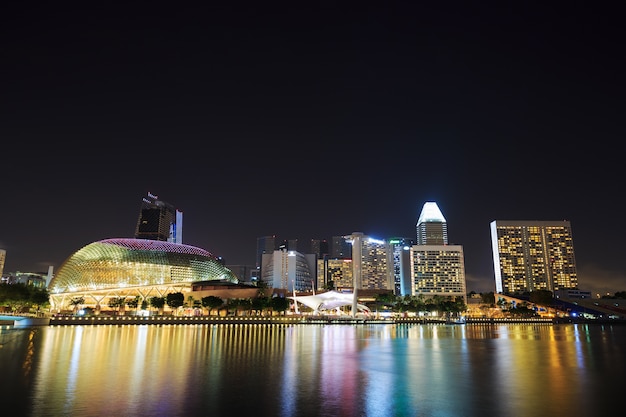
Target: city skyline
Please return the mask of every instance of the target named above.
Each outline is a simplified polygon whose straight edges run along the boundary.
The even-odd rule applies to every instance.
[[[624,28],[608,5],[571,4],[566,9],[552,5],[408,5],[392,3],[376,8],[253,5],[249,8],[197,6],[181,9],[127,5],[122,11],[112,7],[10,4],[3,16],[6,74],[0,118],[0,136],[5,142],[3,197],[0,212],[0,248],[6,250],[5,271],[48,271],[88,244],[107,238],[133,237],[142,198],[150,192],[184,212],[184,243],[202,248],[232,264],[255,264],[256,238],[268,235],[304,241],[360,232],[376,238],[415,237],[415,226],[424,201],[436,201],[447,220],[449,243],[464,246],[468,292],[495,289],[489,226],[493,220],[570,220],[580,287],[595,294],[625,290],[626,272],[621,257],[626,220],[621,210],[622,156],[614,147],[624,136],[624,65],[620,53]]]

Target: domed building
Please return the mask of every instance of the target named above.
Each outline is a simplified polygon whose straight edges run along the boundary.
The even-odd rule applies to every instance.
[[[144,239],[114,238],[94,242],[77,251],[62,264],[48,286],[52,311],[72,310],[71,301],[84,298],[83,307],[91,307],[98,310],[108,305],[111,299],[118,298],[147,300],[151,297],[163,297],[172,292],[190,292],[192,282],[205,281],[216,281],[238,283],[238,278],[209,252],[200,248],[183,244]]]

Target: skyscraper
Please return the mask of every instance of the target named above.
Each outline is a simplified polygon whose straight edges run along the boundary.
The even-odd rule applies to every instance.
[[[329,243],[325,240],[315,239],[311,239],[310,246],[310,252],[316,255],[317,259],[322,259],[326,256],[327,258],[329,254]]]
[[[304,254],[284,248],[280,248],[270,253],[262,254],[263,259],[262,263],[261,278],[270,288],[279,289],[285,289],[291,291],[310,291],[315,289],[315,276],[316,260],[314,254]]]
[[[158,199],[159,197],[148,192],[147,197],[143,198],[135,233],[135,238],[170,242],[182,244],[182,212],[178,210],[172,205]]]
[[[397,295],[411,295],[412,287],[411,283],[410,252],[410,248],[414,244],[412,239],[399,237],[387,239],[387,262],[393,270],[394,294]]]
[[[426,202],[424,204],[416,225],[417,235],[416,245],[448,245],[447,222],[438,206],[435,202]]]
[[[496,293],[511,294],[543,290],[554,291],[566,289],[577,289],[578,283],[571,226],[569,221],[506,221],[499,220],[490,222],[496,289]]]
[[[461,297],[466,301],[466,284],[463,247],[459,245],[448,245],[447,223],[439,208],[435,202],[425,202],[417,222],[417,244],[412,246],[410,252],[412,284],[411,295],[440,296]]]
[[[345,236],[333,236],[331,242],[330,252],[330,257],[334,259],[352,259],[352,246]]]
[[[349,243],[352,249],[353,283],[355,289],[381,289],[392,290],[394,287],[393,278],[387,255],[388,251],[387,245],[384,240],[380,240],[367,236],[360,232],[354,232],[350,235],[344,236],[345,241]]]
[[[263,236],[257,238],[256,256],[256,267],[259,271],[262,267],[262,260],[264,254],[272,254],[277,248],[275,234],[270,236]]]

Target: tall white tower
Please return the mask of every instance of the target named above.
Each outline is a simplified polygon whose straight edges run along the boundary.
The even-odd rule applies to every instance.
[[[421,295],[432,297],[437,295],[447,297],[461,297],[466,301],[466,285],[463,246],[459,245],[448,245],[447,223],[439,208],[435,202],[425,202],[417,223],[417,244],[412,246],[410,254],[411,264],[411,274],[413,287],[411,291],[411,295]]]
[[[448,245],[447,222],[438,206],[435,202],[426,202],[423,206],[421,213],[416,224],[417,238],[416,243],[419,245]]]

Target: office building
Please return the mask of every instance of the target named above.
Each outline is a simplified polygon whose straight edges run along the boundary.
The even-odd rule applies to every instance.
[[[325,258],[317,260],[317,287],[319,290],[326,289],[337,289],[352,288],[354,284],[353,277],[353,265],[351,259],[331,259],[325,256]]]
[[[412,294],[416,296],[423,295],[429,298],[436,296],[451,297],[455,299],[461,296],[466,303],[466,285],[464,259],[463,247],[459,245],[415,245],[411,247],[412,272],[414,288]]]
[[[36,288],[45,289],[47,286],[48,280],[48,275],[42,272],[22,272],[19,271],[15,272],[10,272],[1,283],[14,284],[22,284]]]
[[[284,289],[290,291],[307,292],[315,289],[315,263],[316,259],[314,254],[303,254],[299,252],[285,249],[279,249],[270,254],[263,254],[261,278],[267,285],[268,288],[277,289]]]
[[[260,273],[262,267],[263,254],[272,254],[277,248],[276,239],[276,235],[268,235],[268,236],[257,237],[256,258],[256,267],[259,271],[258,277]]]
[[[466,284],[463,247],[459,245],[448,245],[448,237],[447,222],[436,202],[425,202],[416,225],[417,233],[416,245],[412,245],[409,253],[412,282],[411,295],[416,296],[422,295],[430,298],[436,296],[451,297],[455,299],[460,296],[466,303]]]
[[[354,287],[358,289],[380,289],[391,290],[394,288],[391,267],[388,263],[387,252],[387,243],[383,240],[375,239],[358,232],[354,232],[350,235],[345,236],[345,240],[351,244],[352,248],[352,261],[353,269]]]
[[[233,273],[239,280],[240,282],[245,283],[256,282],[256,276],[257,278],[256,269],[254,265],[235,265],[225,264],[226,268],[230,269]],[[218,257],[218,262],[220,259]]]
[[[333,236],[331,242],[330,252],[330,257],[334,259],[351,259],[352,255],[352,246],[345,236]]]
[[[284,240],[280,243],[276,249],[280,250],[297,251],[298,251],[298,240],[296,239],[290,239],[288,240]]]
[[[325,240],[311,239],[310,253],[315,254],[317,259],[323,259],[324,257],[328,257],[329,253],[329,243]]]
[[[143,198],[135,233],[135,238],[169,242],[182,244],[182,212],[178,210],[172,205],[157,198],[159,197],[148,192],[147,197]]]
[[[416,245],[443,245],[448,244],[447,222],[439,208],[436,202],[426,202],[424,204],[416,225],[417,236]]]
[[[569,221],[509,221],[497,220],[490,223],[496,292],[503,294],[513,294],[543,290],[547,290],[554,293],[560,290],[571,289],[577,289],[578,282],[571,225]]]
[[[394,290],[393,276],[387,253],[388,253],[387,243],[383,240],[374,239],[359,232],[355,232],[350,235],[333,237],[333,242],[345,242],[351,249],[349,258],[345,252],[342,258],[325,257],[317,260],[317,286],[321,289],[353,290],[355,288],[363,290]]]
[[[393,291],[395,295],[411,295],[412,291],[411,276],[410,248],[414,245],[413,239],[398,237],[387,239],[388,251],[387,249],[388,264],[392,267],[393,283]]]

